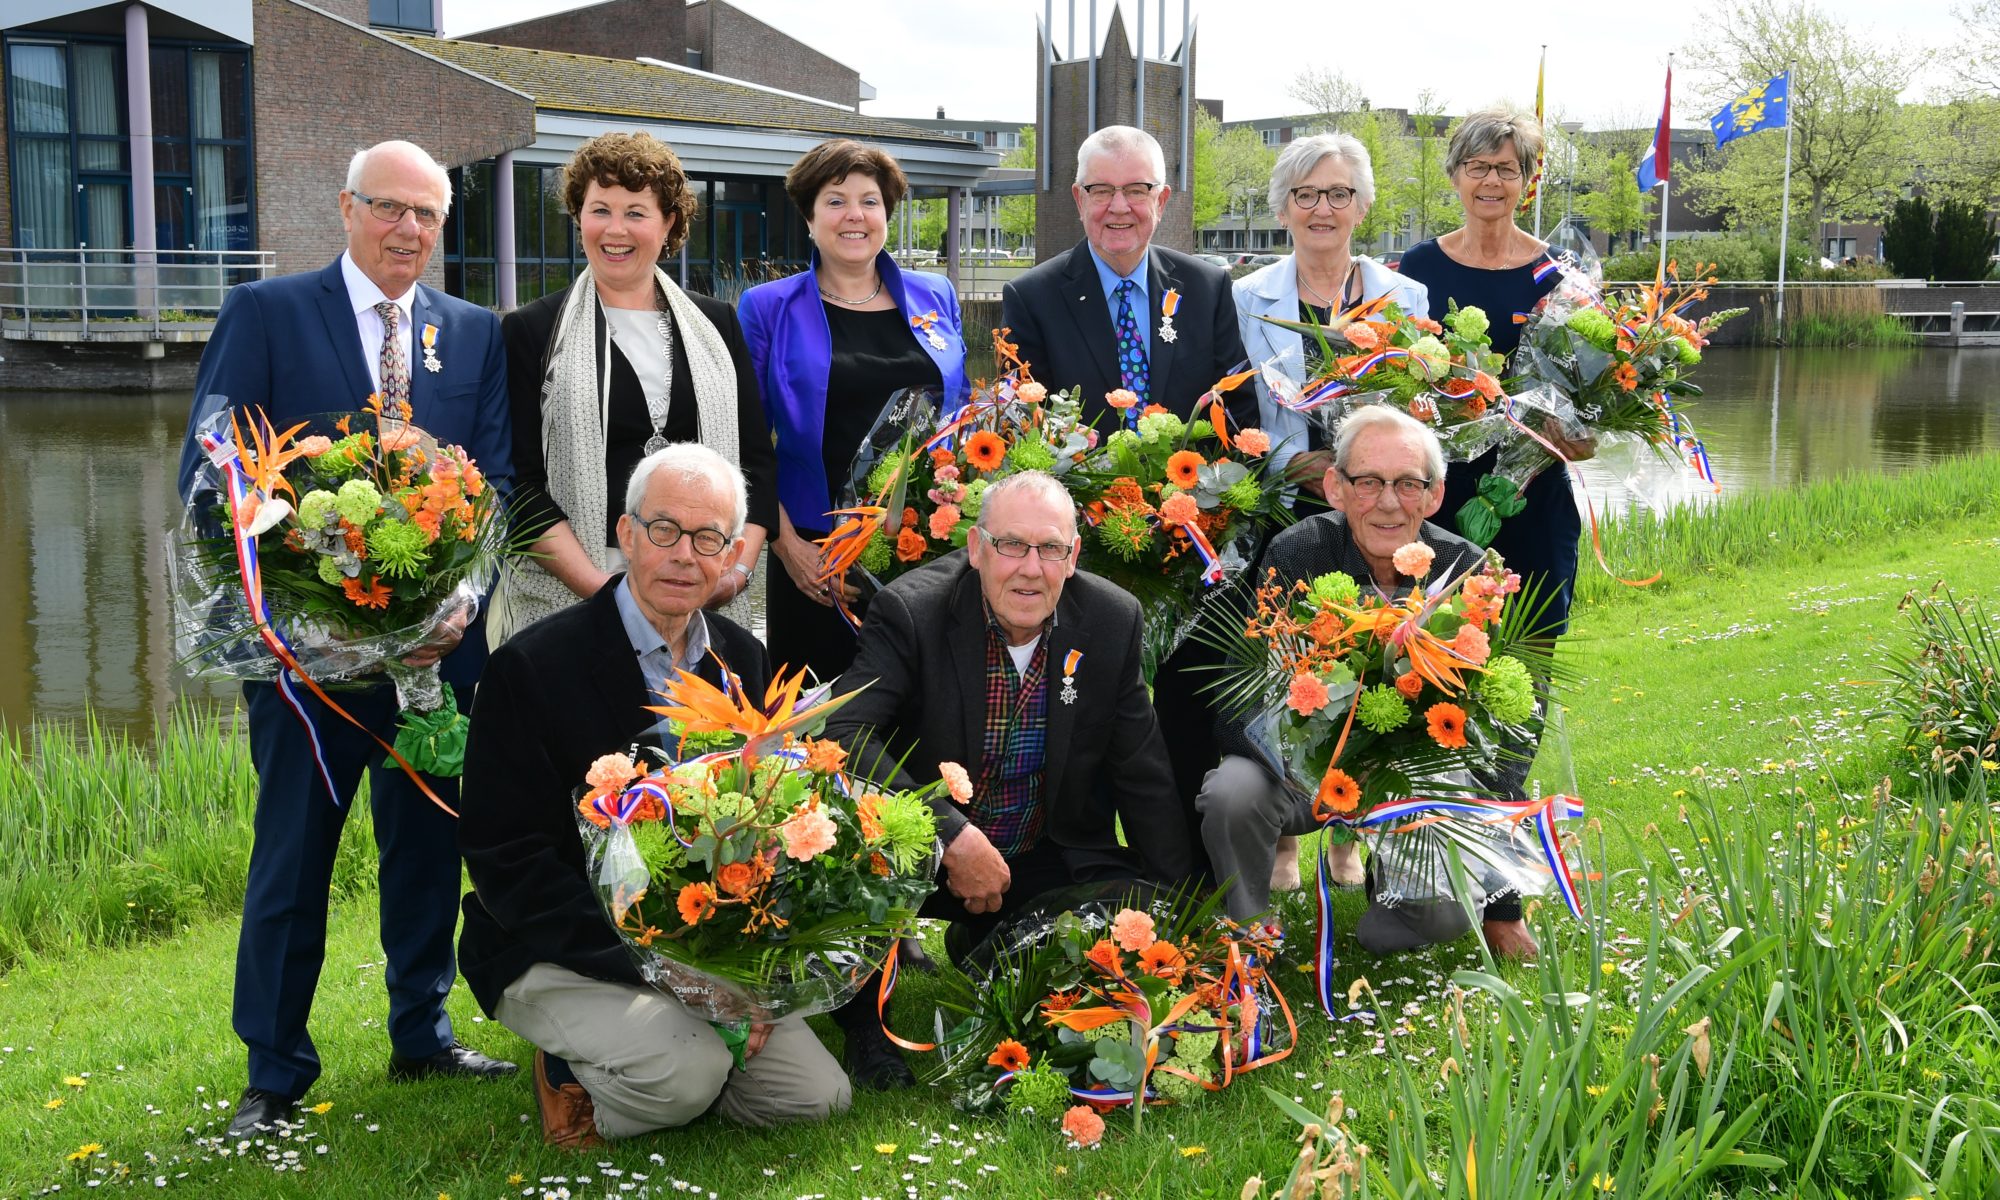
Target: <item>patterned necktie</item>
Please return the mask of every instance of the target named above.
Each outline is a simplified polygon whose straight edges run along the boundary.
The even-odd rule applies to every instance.
[[[1145,338],[1136,321],[1130,295],[1137,286],[1131,279],[1120,280],[1116,289],[1117,303],[1116,321],[1121,385],[1138,397],[1140,403],[1127,410],[1127,421],[1135,423],[1140,409],[1144,407],[1148,398],[1148,363]]]
[[[383,301],[374,306],[381,318],[385,332],[379,359],[380,388],[385,398],[385,408],[392,404],[403,404],[409,401],[410,387],[407,357],[402,348],[399,337],[400,309],[393,301]]]

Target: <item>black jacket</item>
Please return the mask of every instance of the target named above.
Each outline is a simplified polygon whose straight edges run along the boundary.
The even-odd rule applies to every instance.
[[[1081,385],[1084,417],[1106,433],[1122,418],[1104,402],[1105,394],[1122,386],[1117,361],[1117,339],[1098,272],[1086,242],[1025,272],[1003,288],[1003,321],[1035,378],[1054,391]],[[1155,246],[1149,248],[1147,318],[1152,329],[1147,398],[1181,417],[1190,417],[1201,396],[1244,361],[1244,353],[1231,281],[1222,269],[1177,251]],[[1260,420],[1255,389],[1248,381],[1224,396],[1231,420],[1239,427],[1256,426]],[[1173,319],[1174,341],[1160,337],[1164,293],[1172,287],[1181,297]]]
[[[643,982],[587,878],[575,797],[594,758],[623,751],[660,720],[643,706],[660,702],[647,688],[615,603],[618,575],[591,598],[530,625],[492,653],[475,699],[460,804],[459,845],[474,890],[464,898],[459,966],[480,1006],[491,1016],[504,989],[536,962],[549,962],[598,979]],[[756,696],[767,688],[771,669],[762,644],[743,628],[711,612],[705,614],[712,653],[700,674],[719,684],[718,655]]]
[[[1134,597],[1101,578],[1079,571],[1066,581],[1046,655],[1049,702],[1043,801],[1048,807],[1046,834],[1075,860],[1120,855],[1113,818],[1119,820],[1150,881],[1177,883],[1190,869],[1190,851],[1155,714],[1141,675],[1141,611]],[[956,761],[977,778],[983,753],[986,712],[986,611],[978,577],[961,550],[897,579],[874,598],[860,633],[856,660],[834,685],[835,694],[861,692],[830,718],[826,733],[849,748],[849,766],[866,774],[884,747],[890,762],[907,753],[897,787],[912,787],[938,780],[940,761]],[[1075,703],[1061,703],[1062,665],[1072,648],[1084,652],[1074,672]],[[964,827],[966,817],[953,807],[943,814],[940,835],[948,842]]]

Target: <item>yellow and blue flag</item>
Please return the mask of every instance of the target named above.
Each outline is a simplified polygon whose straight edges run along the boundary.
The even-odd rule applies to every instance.
[[[1746,94],[1731,101],[1727,107],[1712,118],[1711,122],[1718,148],[1736,138],[1766,129],[1783,128],[1788,124],[1789,100],[1789,70],[1774,77]]]

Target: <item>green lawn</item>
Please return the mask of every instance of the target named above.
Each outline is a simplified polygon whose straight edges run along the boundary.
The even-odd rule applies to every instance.
[[[1102,1149],[1066,1151],[1053,1124],[966,1118],[929,1092],[861,1096],[851,1112],[820,1126],[748,1132],[712,1120],[593,1153],[572,1155],[542,1146],[529,1084],[387,1083],[384,997],[373,901],[362,897],[337,905],[313,1025],[327,1069],[309,1101],[328,1106],[292,1138],[240,1154],[213,1143],[243,1082],[242,1051],[227,1022],[236,923],[206,920],[163,940],[30,959],[0,979],[0,1196],[128,1185],[209,1197],[315,1194],[335,1197],[672,1196],[1090,1197],[1237,1196],[1247,1176],[1283,1177],[1295,1129],[1253,1085],[1265,1083],[1315,1109],[1336,1089],[1347,1097],[1352,1130],[1365,1142],[1379,1140],[1386,1123],[1390,1054],[1436,1081],[1443,1059],[1446,976],[1478,961],[1472,942],[1403,958],[1375,961],[1343,938],[1340,984],[1365,973],[1382,997],[1384,1021],[1330,1024],[1312,1008],[1305,975],[1283,968],[1301,1033],[1295,1054],[1195,1108],[1149,1113],[1143,1138],[1129,1135],[1129,1116],[1114,1114]],[[1944,577],[1964,595],[2000,599],[2000,542],[1984,517],[1854,546],[1821,561],[1670,580],[1670,586],[1596,600],[1581,610],[1566,650],[1584,680],[1570,695],[1570,768],[1546,754],[1539,775],[1568,791],[1568,776],[1606,827],[1607,934],[1615,937],[1639,907],[1633,840],[1652,823],[1676,846],[1688,840],[1674,818],[1687,793],[1711,784],[1734,805],[1790,806],[1832,781],[1860,785],[1892,768],[1894,729],[1863,719],[1878,699],[1882,646],[1898,638],[1897,600]],[[461,987],[452,1008],[462,1037],[476,1047],[526,1063],[530,1049],[478,1013]],[[922,978],[907,975],[895,1022],[906,1037],[928,1030],[929,993]],[[1565,921],[1551,950],[1588,966],[1584,927]],[[1341,896],[1340,921],[1351,928],[1360,897]]]

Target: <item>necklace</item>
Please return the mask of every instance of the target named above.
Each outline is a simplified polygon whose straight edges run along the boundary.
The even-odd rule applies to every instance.
[[[671,408],[672,368],[674,345],[674,330],[664,296],[656,289],[654,301],[656,308],[656,324],[664,362],[661,393],[657,401],[650,394],[645,396],[648,419],[654,429],[643,446],[643,454],[650,455],[668,446],[664,430]],[[618,341],[616,322],[607,320],[607,335],[610,341]]]
[[[834,301],[846,305],[857,307],[871,302],[881,294],[884,285],[882,279],[878,273],[875,289],[866,296],[859,299],[851,299],[837,295],[823,287],[819,288],[819,294],[825,299]]]
[[[1297,282],[1323,307],[1333,310],[1337,307],[1322,295],[1306,279],[1305,274],[1302,270],[1297,273]],[[1358,262],[1351,262],[1350,267],[1336,290],[1342,293],[1344,297],[1358,267]]]

